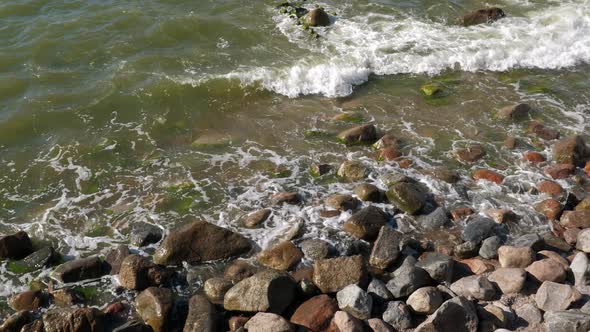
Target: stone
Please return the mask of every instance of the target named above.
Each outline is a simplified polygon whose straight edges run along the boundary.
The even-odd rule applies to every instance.
[[[583,167],[590,157],[590,150],[584,141],[582,137],[577,135],[575,136],[571,136],[560,140],[554,143],[552,147],[553,158],[557,163],[570,164],[578,166]]]
[[[402,156],[402,153],[397,149],[399,148],[391,147],[387,147],[380,149],[378,153],[377,160],[379,160],[392,161],[397,159]]]
[[[417,267],[421,268],[427,272],[432,279],[440,283],[445,282],[450,282],[453,277],[453,273],[454,261],[451,257],[441,253],[431,252],[426,255],[417,263]]]
[[[234,260],[225,268],[224,273],[224,278],[235,283],[252,276],[258,272],[258,268],[254,266],[243,260]]]
[[[296,265],[303,257],[303,252],[290,241],[284,241],[284,242],[263,251],[258,255],[258,261],[263,265],[270,268],[278,270],[285,271]]]
[[[197,221],[186,226],[178,230],[172,231],[163,241],[154,255],[154,263],[164,265],[174,265],[179,264],[185,261],[189,263],[197,263],[233,257],[250,251],[251,245],[248,239],[239,234],[204,221]]]
[[[59,260],[60,256],[51,246],[46,246],[42,248],[25,257],[25,258],[15,263],[23,267],[27,271],[34,271],[38,270],[42,268],[49,267],[55,264]]]
[[[555,312],[546,312],[544,315],[544,325],[547,331],[556,332],[583,332],[590,331],[590,314],[580,312],[570,311],[557,311]]]
[[[99,332],[104,331],[107,323],[104,314],[99,310],[95,308],[62,308],[50,310],[44,314],[42,319],[45,332]],[[154,332],[158,332],[160,331],[154,330]]]
[[[556,164],[554,165],[548,166],[543,169],[544,173],[548,176],[554,179],[566,179],[573,175],[575,172],[575,166],[570,164]]]
[[[544,180],[537,184],[536,188],[539,192],[555,196],[562,194],[564,190],[561,185],[556,182],[548,180]]]
[[[540,260],[534,262],[526,268],[526,271],[536,280],[540,282],[549,281],[560,283],[565,281],[566,275],[566,271],[561,264],[556,261],[552,259],[547,258]]]
[[[586,211],[590,210],[590,196],[587,196],[581,201],[576,206],[574,210],[577,211]]]
[[[502,244],[503,242],[501,238],[497,236],[492,236],[483,240],[482,244],[479,250],[479,254],[482,258],[487,259],[493,259],[498,257],[498,252],[497,252],[499,248]]]
[[[353,214],[343,225],[343,230],[358,239],[370,241],[376,239],[382,226],[384,226],[387,222],[388,218],[387,214],[380,209],[374,206],[368,206]]]
[[[477,332],[479,320],[474,305],[464,297],[459,296],[445,302],[431,315],[421,324],[415,329],[415,332],[427,332],[431,331],[444,332],[465,331],[466,332]]]
[[[98,256],[92,256],[90,257],[78,259],[66,262],[56,267],[50,275],[51,278],[62,283],[66,283],[75,282],[88,279],[95,279],[105,275],[107,270],[103,261]]]
[[[375,278],[371,280],[367,289],[367,293],[371,295],[374,299],[381,303],[386,301],[390,301],[394,299],[393,295],[391,293],[387,288],[386,284],[382,281]]]
[[[586,228],[588,229],[581,230],[578,234],[577,238],[576,247],[577,249],[586,253],[590,253],[590,228]]]
[[[508,106],[499,110],[497,114],[498,118],[503,119],[510,119],[517,120],[521,119],[526,118],[531,111],[531,107],[527,104],[517,104],[515,105]]]
[[[58,306],[67,307],[82,303],[84,302],[84,298],[82,294],[74,289],[69,289],[64,288],[56,290],[50,293],[53,299],[53,303]]]
[[[144,222],[134,225],[130,233],[130,243],[135,246],[140,247],[159,242],[163,237],[162,230],[158,227]]]
[[[370,295],[361,288],[355,284],[352,284],[337,292],[336,296],[339,308],[357,318],[363,320],[370,318],[373,303]]]
[[[539,251],[543,249],[545,245],[544,240],[539,234],[533,233],[529,233],[521,236],[511,241],[511,246],[518,247],[528,247],[535,251]]]
[[[542,258],[546,258],[551,259],[555,261],[559,264],[567,271],[569,267],[569,261],[557,253],[557,252],[549,250],[542,250],[538,252],[537,251],[537,256],[539,256]]]
[[[267,313],[259,312],[251,318],[247,322],[244,327],[250,332],[289,332],[293,331],[291,324],[285,319],[279,315],[271,313]]]
[[[373,318],[366,321],[372,331],[375,332],[395,332],[395,331],[392,326],[386,323],[381,319],[377,318]]]
[[[427,170],[427,174],[438,180],[452,184],[456,183],[460,180],[460,176],[458,172],[449,169],[445,167],[437,167]]]
[[[398,138],[393,135],[389,134],[385,134],[376,142],[371,146],[375,149],[381,149],[390,147],[395,148],[399,148],[402,143],[402,141]]]
[[[337,172],[338,176],[346,179],[352,181],[356,181],[364,179],[368,176],[369,172],[365,165],[360,162],[347,160],[342,163]]]
[[[343,332],[364,332],[365,330],[364,326],[361,320],[358,319],[348,313],[343,311],[336,312],[332,321],[332,326],[336,327],[336,331]]]
[[[285,204],[292,205],[298,205],[302,203],[303,203],[303,199],[298,193],[292,192],[280,192],[273,195],[270,200],[272,205],[276,205],[277,206]]]
[[[329,16],[323,9],[319,8],[315,8],[315,9],[309,11],[305,17],[305,21],[307,25],[313,27],[324,26],[328,26],[332,23]]]
[[[312,176],[317,177],[324,176],[324,175],[332,173],[334,169],[332,165],[328,164],[319,164],[315,163],[310,166],[310,172]]]
[[[560,133],[557,131],[553,129],[549,128],[539,122],[533,121],[529,124],[528,129],[528,131],[533,134],[542,139],[547,140],[554,140],[560,138]]]
[[[563,237],[566,242],[570,245],[575,245],[577,241],[577,237],[579,233],[581,230],[578,228],[567,228],[563,233]]]
[[[128,256],[123,260],[118,277],[120,285],[126,289],[137,290],[142,290],[151,286],[157,287],[166,282],[170,279],[172,272],[168,271],[164,272],[162,267],[157,266],[145,257],[133,254]]]
[[[17,294],[11,297],[8,302],[11,308],[17,311],[25,310],[34,311],[40,308],[45,307],[49,305],[49,299],[46,293],[38,290],[29,290]]]
[[[0,331],[7,332],[16,332],[20,331],[26,325],[32,322],[35,318],[31,311],[23,310],[15,313],[7,317],[4,321],[0,327]]]
[[[475,181],[478,181],[483,180],[495,183],[499,185],[502,184],[503,180],[504,180],[504,176],[495,171],[483,169],[478,169],[480,170],[475,171],[472,176]]]
[[[395,230],[384,225],[380,230],[377,239],[374,243],[369,260],[370,265],[380,269],[385,269],[395,262],[399,256],[400,252],[400,245],[402,238],[402,234]]]
[[[374,125],[369,124],[367,125],[363,125],[348,129],[338,134],[338,139],[342,142],[349,145],[360,144],[370,144],[374,143],[377,139],[377,131]]]
[[[233,287],[232,282],[223,278],[215,277],[217,278],[211,278],[206,280],[203,286],[204,292],[208,299],[213,303],[218,304],[222,304],[224,300],[224,297],[227,291]]]
[[[514,308],[514,311],[517,317],[522,321],[526,322],[526,325],[533,326],[542,322],[543,318],[541,311],[532,303],[525,303],[521,305]]]
[[[0,237],[0,259],[11,259],[18,260],[23,258],[27,256],[33,252],[32,243],[27,233],[23,231],[20,231],[16,233],[11,235],[7,235]]]
[[[329,326],[335,314],[338,310],[338,306],[336,301],[327,295],[323,294],[311,298],[300,305],[291,317],[291,323],[302,326],[312,331],[325,331]]]
[[[563,208],[560,202],[554,199],[547,199],[535,205],[535,209],[542,214],[549,220],[557,220],[560,216],[562,212]]]
[[[328,242],[318,239],[309,239],[305,240],[299,244],[301,250],[306,258],[313,260],[328,258],[331,254],[332,250],[331,246]]]
[[[314,268],[313,281],[323,293],[332,293],[337,292],[349,285],[354,284],[361,286],[366,285],[367,279],[367,271],[362,256],[351,256],[349,257],[340,257],[328,259],[317,260],[314,264]]]
[[[574,257],[569,267],[571,271],[574,278],[575,284],[577,286],[588,285],[590,282],[590,262],[586,254],[582,252],[578,252]]]
[[[519,293],[522,289],[525,283],[526,279],[526,271],[522,268],[499,268],[493,272],[488,276],[488,280],[494,284],[500,289],[503,294],[510,294]]]
[[[469,242],[481,243],[485,239],[493,234],[496,227],[496,223],[492,220],[488,218],[477,216],[468,222],[463,231],[461,236],[464,241]]]
[[[495,266],[491,263],[482,259],[478,258],[471,258],[469,259],[465,259],[460,261],[461,264],[466,266],[471,273],[478,275],[490,272],[495,270]]]
[[[455,155],[459,161],[472,163],[484,157],[486,153],[483,147],[479,144],[474,144],[465,148],[461,148],[454,151]]]
[[[502,224],[510,222],[517,222],[521,218],[512,211],[508,209],[489,209],[484,211],[487,216],[492,219],[497,223]]]
[[[32,322],[23,326],[20,331],[21,332],[43,332],[44,330],[44,325],[42,319],[40,319]]]
[[[270,209],[261,209],[259,210],[254,212],[248,215],[245,219],[243,223],[245,227],[250,228],[255,228],[259,226],[263,223],[268,219],[272,212]]]
[[[400,301],[392,301],[387,304],[386,308],[381,319],[398,330],[404,330],[408,329],[412,327],[412,317],[409,309],[407,305]]]
[[[254,275],[239,282],[225,293],[223,305],[226,310],[248,312],[259,312],[259,311],[276,313],[280,314],[288,307],[295,298],[296,284],[294,280],[286,273],[272,270],[264,270]]]
[[[502,246],[498,250],[498,257],[501,267],[508,267],[525,268],[531,264],[535,259],[535,254],[533,250],[529,247]]]
[[[114,275],[119,274],[120,268],[122,263],[126,257],[130,255],[130,251],[127,245],[120,244],[116,247],[112,249],[106,254],[105,259],[106,266],[110,268],[110,274]]]
[[[408,259],[406,259],[399,268],[394,271],[391,276],[392,278],[388,281],[387,286],[388,289],[395,298],[405,297],[409,295],[419,288],[428,286],[433,282],[429,274],[423,269],[414,265],[415,264]]]
[[[580,299],[581,295],[575,288],[569,285],[561,284],[549,281],[545,281],[540,286],[535,296],[535,301],[538,308],[544,311],[562,311],[568,309],[572,303]]]
[[[454,251],[454,255],[460,259],[464,259],[471,258],[477,256],[479,251],[480,247],[478,242],[468,241],[455,246]]]
[[[361,203],[359,200],[350,195],[335,194],[328,197],[324,200],[325,204],[333,208],[341,211],[356,210],[357,206]]]
[[[418,314],[424,314],[428,315],[433,313],[442,305],[443,301],[442,294],[437,288],[433,287],[424,287],[418,289],[411,294],[408,298],[406,302],[412,311]]]
[[[546,161],[546,158],[540,153],[533,151],[528,151],[523,154],[523,160],[527,161],[534,164],[541,163]]]
[[[355,187],[354,190],[355,195],[362,201],[366,201],[378,203],[383,201],[383,194],[380,189],[376,186],[368,183],[364,183]]]
[[[510,150],[513,150],[516,146],[518,142],[518,141],[515,137],[511,136],[509,136],[504,140],[503,145],[504,147]]]
[[[214,305],[209,302],[205,296],[197,294],[190,298],[187,318],[184,327],[183,332],[214,332],[218,330],[217,317],[217,311]]]
[[[581,211],[564,211],[560,219],[560,224],[566,228],[590,228],[590,211],[583,210]]]
[[[437,207],[434,211],[427,215],[421,215],[417,217],[418,224],[422,227],[427,230],[434,230],[442,228],[450,224],[450,218],[448,217],[448,213],[446,209],[442,207]]]
[[[161,332],[168,331],[172,325],[174,319],[173,314],[175,301],[174,299],[174,295],[170,289],[165,288],[149,287],[140,293],[135,300],[135,307],[140,317],[156,332]]]
[[[389,187],[389,189],[386,194],[389,201],[401,210],[409,214],[415,214],[422,209],[426,202],[426,195],[417,184],[405,182],[398,182]]]
[[[491,282],[483,275],[476,275],[474,276],[468,276],[460,279],[456,281],[451,285],[450,289],[457,295],[465,297],[469,299],[474,299],[486,301],[490,301],[494,298],[496,294],[495,289]]]

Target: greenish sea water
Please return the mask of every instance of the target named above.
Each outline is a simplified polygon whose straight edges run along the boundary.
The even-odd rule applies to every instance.
[[[533,212],[531,206],[542,198],[526,190],[545,176],[536,167],[521,161],[522,151],[536,150],[549,154],[549,143],[528,134],[526,123],[505,123],[494,118],[494,112],[504,106],[525,101],[535,109],[529,117],[566,135],[576,133],[587,137],[590,114],[590,1],[584,0],[548,1],[506,0],[502,1],[328,0],[318,2],[334,15],[334,25],[317,30],[321,38],[315,39],[275,9],[277,2],[268,0],[145,0],[141,1],[15,0],[0,2],[0,234],[8,234],[24,228],[39,246],[49,243],[68,258],[104,253],[115,244],[128,242],[128,233],[135,223],[148,222],[167,231],[196,218],[207,220],[242,233],[263,247],[300,219],[306,221],[305,237],[322,237],[343,246],[347,239],[338,226],[348,217],[320,218],[321,199],[330,192],[350,193],[355,184],[337,182],[333,177],[315,178],[307,171],[312,163],[339,163],[347,159],[361,159],[372,171],[369,180],[381,186],[378,176],[395,170],[418,178],[449,206],[470,205],[478,209],[507,207],[524,216],[514,229],[548,229],[548,222]],[[334,140],[334,134],[359,122],[374,122],[381,131],[393,133],[404,140],[403,153],[415,166],[402,170],[397,163],[378,162],[368,147],[347,147]],[[443,165],[458,170],[466,180],[474,167],[494,167],[507,176],[506,186],[491,186],[464,181],[465,192],[424,175],[423,169]],[[286,207],[275,210],[272,222],[259,229],[245,229],[239,222],[245,214],[267,205],[273,192],[295,189],[309,202],[304,208]],[[22,274],[7,269],[8,262],[1,263],[0,299],[27,288],[32,280],[46,281],[49,270]],[[503,8],[508,17],[495,23],[466,28],[454,24],[463,13],[493,4]],[[453,158],[452,149],[476,142],[483,144],[489,154],[475,165],[460,164]],[[434,82],[446,90],[443,98],[424,98],[420,86]],[[506,136],[518,136],[526,144],[513,152],[502,148]],[[351,122],[332,120],[346,111],[353,114]],[[98,285],[112,291],[111,280],[101,280]],[[563,181],[562,186],[573,189],[577,184]]]

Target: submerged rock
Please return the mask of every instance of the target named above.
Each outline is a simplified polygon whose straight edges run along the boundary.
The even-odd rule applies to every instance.
[[[506,16],[503,10],[494,6],[493,8],[489,8],[477,10],[469,13],[463,16],[461,22],[463,26],[469,26],[486,23],[490,23],[498,20]]]
[[[531,112],[531,107],[527,104],[519,104],[515,105],[509,106],[503,108],[498,111],[497,116],[501,119],[512,119],[516,120],[525,118]]]
[[[368,124],[351,128],[342,132],[338,135],[338,139],[344,143],[349,145],[354,144],[370,144],[374,143],[377,139],[377,131],[374,125]]]
[[[196,263],[227,258],[239,255],[248,252],[251,248],[251,244],[246,238],[239,234],[204,221],[197,221],[171,233],[164,239],[154,255],[154,262],[158,264],[165,265],[179,264],[184,261],[191,263]]]
[[[352,181],[356,181],[361,180],[367,177],[369,172],[365,166],[360,162],[347,160],[342,163],[338,170],[337,175],[348,180]]]
[[[130,240],[131,244],[135,246],[140,247],[146,246],[150,244],[156,243],[161,240],[162,236],[162,231],[159,227],[146,223],[142,222],[133,226],[130,235]]]
[[[142,290],[151,286],[159,286],[167,282],[172,277],[172,271],[167,271],[151,262],[148,258],[134,254],[126,257],[122,262],[119,273],[119,282],[123,288],[135,290]]]
[[[479,144],[473,144],[468,147],[455,150],[454,153],[459,161],[467,162],[471,163],[476,161],[484,157],[486,153],[483,147]]]
[[[269,209],[261,209],[259,210],[254,212],[248,215],[245,219],[243,223],[245,227],[249,228],[253,228],[257,227],[265,221],[266,221],[271,214],[272,211]]]
[[[380,209],[374,206],[369,206],[362,209],[354,214],[344,223],[343,230],[356,238],[366,240],[374,240],[377,236],[381,227],[385,225],[388,218],[387,214]]]
[[[45,292],[37,290],[38,291],[30,290],[22,292],[11,297],[8,302],[9,302],[10,307],[17,311],[26,310],[34,311],[40,308],[45,307],[49,305],[49,296]]]

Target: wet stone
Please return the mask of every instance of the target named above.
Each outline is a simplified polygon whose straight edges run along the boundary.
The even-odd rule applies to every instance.
[[[350,195],[333,194],[327,197],[324,201],[325,204],[332,208],[342,211],[355,210],[360,203],[360,201]]]
[[[106,254],[105,259],[106,264],[110,267],[110,274],[118,274],[122,263],[125,258],[130,255],[129,248],[125,245],[122,244],[112,249]]]
[[[11,297],[8,302],[11,308],[17,311],[23,310],[27,310],[34,311],[40,308],[45,307],[49,305],[49,298],[47,294],[42,291],[35,291],[31,290],[22,292]]]
[[[59,260],[60,256],[54,249],[53,247],[47,246],[34,252],[18,262],[18,265],[24,267],[24,269],[28,271],[32,271],[51,266]]]
[[[465,227],[462,233],[462,239],[467,242],[472,242],[479,243],[489,236],[493,235],[495,229],[497,224],[491,219],[478,216],[469,221]]]
[[[293,192],[281,192],[274,194],[271,198],[271,203],[274,205],[280,205],[284,204],[295,205],[301,204],[303,201],[302,197],[297,193]]]
[[[459,161],[468,162],[474,162],[484,157],[486,153],[483,147],[479,144],[474,144],[466,148],[463,148],[455,150],[454,153]]]
[[[380,203],[383,199],[383,194],[379,188],[371,184],[365,183],[359,185],[354,188],[354,192],[357,197],[362,201],[366,201]]]
[[[217,311],[214,305],[209,302],[205,296],[197,294],[191,297],[189,301],[189,306],[187,318],[184,327],[183,332],[212,332],[216,331],[218,326],[217,321]]]
[[[369,206],[362,209],[351,216],[343,225],[343,230],[358,239],[369,240],[373,240],[377,237],[381,227],[385,225],[388,218],[387,214],[380,209],[374,206]]]
[[[248,215],[243,222],[245,227],[250,228],[255,228],[257,227],[266,221],[271,214],[272,211],[269,209],[261,209]]]
[[[377,239],[374,243],[369,260],[369,263],[373,266],[381,269],[385,269],[391,265],[392,263],[396,261],[400,253],[400,245],[402,238],[402,234],[391,228],[383,225],[380,230]]]
[[[147,324],[151,326],[154,332],[162,332],[167,331],[171,328],[174,319],[173,315],[174,307],[174,295],[170,289],[151,287],[146,289],[137,296],[135,300],[135,306],[139,315]]]
[[[258,261],[264,266],[278,270],[285,271],[296,265],[303,257],[303,252],[290,241],[284,241],[284,242],[263,251],[258,256]]]
[[[416,184],[405,182],[399,182],[392,185],[387,192],[387,196],[390,202],[403,211],[410,214],[416,214],[426,204],[426,196]]]
[[[162,231],[159,227],[146,223],[139,223],[134,225],[130,233],[130,243],[135,246],[140,247],[159,242],[162,238]]]
[[[358,144],[370,144],[374,143],[377,139],[377,131],[374,125],[368,124],[351,128],[342,132],[338,135],[338,139],[342,142],[349,145]]]
[[[575,166],[570,164],[554,164],[556,165],[549,166],[544,168],[543,170],[546,175],[554,179],[566,179],[573,175],[575,171]]]
[[[105,331],[106,321],[104,314],[96,308],[61,308],[51,310],[45,313],[42,318],[45,331],[49,332],[52,331],[93,332]],[[155,330],[155,332],[159,332],[159,330]]]
[[[63,283],[67,283],[90,279],[96,279],[106,274],[106,270],[104,262],[96,256],[92,256],[90,257],[69,261],[58,266],[54,270],[50,275],[53,279]]]
[[[350,181],[356,181],[364,179],[368,176],[369,172],[365,165],[360,162],[347,160],[342,163],[337,172],[337,175]]]
[[[231,282],[222,278],[211,278],[206,280],[203,286],[204,291],[208,299],[212,302],[218,304],[222,304],[224,299],[225,294],[233,285]]]
[[[0,259],[6,259],[6,258],[18,260],[23,258],[32,253],[33,251],[32,243],[27,233],[23,231],[16,232],[17,233],[0,237]]]
[[[236,283],[251,276],[252,276],[258,272],[258,268],[243,260],[234,260],[225,268],[224,273],[224,278],[233,282]]]

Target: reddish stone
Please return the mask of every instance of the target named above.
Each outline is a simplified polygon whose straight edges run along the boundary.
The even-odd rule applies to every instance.
[[[534,279],[540,282],[548,281],[560,283],[565,281],[566,275],[566,270],[562,265],[562,264],[550,258],[547,258],[534,262],[525,269]]]
[[[334,315],[339,309],[336,300],[324,294],[313,297],[299,306],[291,318],[291,322],[294,324],[300,325],[314,331],[320,332],[321,331],[326,331],[329,327]]]
[[[458,208],[454,209],[451,213],[453,220],[458,221],[464,218],[475,213],[475,212],[472,208],[466,207],[464,208]]]
[[[336,210],[321,210],[319,213],[321,218],[332,218],[340,215],[341,213],[340,211]]]
[[[562,206],[560,202],[554,199],[547,199],[535,205],[536,210],[544,215],[548,220],[554,220],[558,219],[561,214],[562,210]]]
[[[512,211],[508,209],[488,209],[484,211],[485,214],[496,222],[501,224],[509,222],[517,222],[519,218],[519,216],[517,215]]]
[[[537,184],[537,190],[542,193],[545,193],[551,195],[559,195],[564,191],[562,187],[562,186],[555,182],[553,181],[545,180]]]
[[[528,151],[524,153],[523,158],[526,161],[533,163],[538,163],[546,161],[546,158],[541,154],[537,152],[533,151]]]
[[[504,176],[494,171],[490,170],[487,170],[481,169],[476,171],[475,171],[473,175],[473,179],[477,181],[480,180],[485,180],[496,183],[496,184],[500,184],[504,181]]]
[[[491,261],[486,261],[482,259],[476,258],[473,258],[469,259],[465,259],[460,261],[460,263],[465,265],[472,273],[477,275],[485,273],[494,271],[496,269],[495,265],[490,262]]]
[[[385,147],[379,151],[379,157],[378,159],[382,160],[391,161],[396,159],[397,158],[402,156],[401,152],[398,151],[397,148],[393,147]]]
[[[103,310],[103,311],[105,314],[116,315],[121,313],[125,311],[126,307],[125,306],[122,302],[118,301],[110,304],[104,309]]]
[[[560,224],[566,228],[579,228],[584,229],[590,227],[590,210],[583,210],[579,211],[565,211],[562,215],[560,219]]]
[[[400,168],[405,169],[409,168],[413,165],[413,161],[410,159],[404,158],[402,158],[397,161]]]
[[[533,133],[538,137],[546,140],[550,140],[557,139],[560,137],[560,133],[557,131],[553,129],[548,128],[538,122],[532,121],[529,126],[529,130]]]
[[[574,174],[575,170],[575,166],[570,164],[554,164],[556,165],[549,166],[545,168],[544,169],[545,174],[553,178],[554,179],[565,179],[569,177]]]
[[[566,242],[571,245],[575,245],[577,241],[578,233],[582,230],[578,228],[568,228],[570,229],[566,229],[563,233],[563,237]]]

